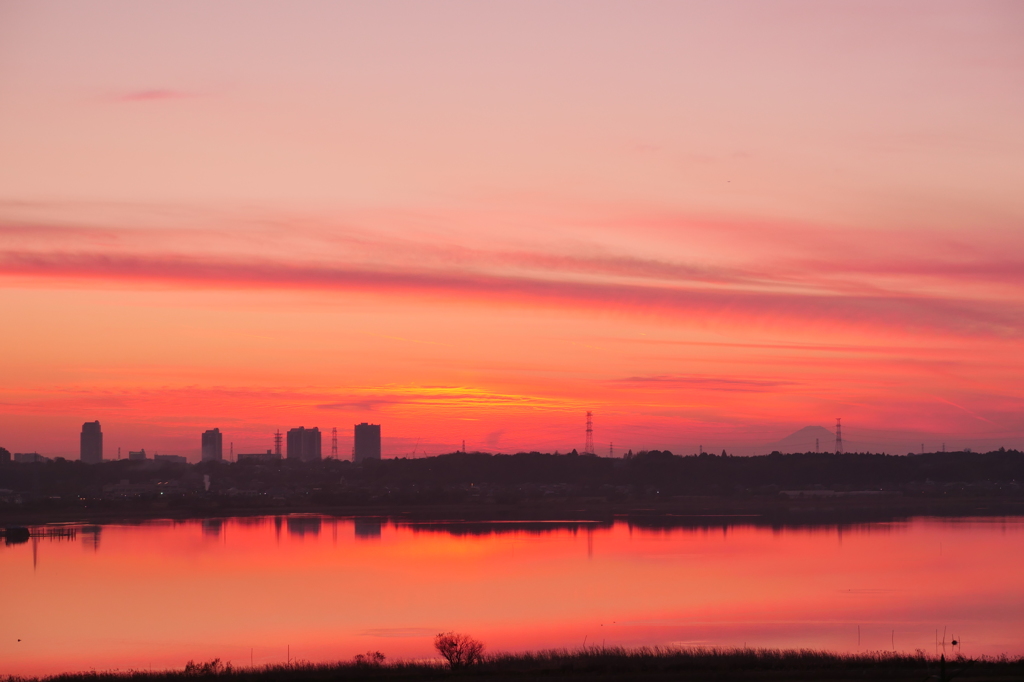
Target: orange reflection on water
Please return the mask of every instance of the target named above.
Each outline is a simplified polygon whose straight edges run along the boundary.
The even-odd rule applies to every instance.
[[[936,634],[962,639],[964,654],[1024,653],[1024,519],[949,521],[929,520],[839,528],[777,530],[753,526],[649,530],[626,524],[412,524],[305,516],[79,527],[72,538],[34,538],[28,544],[0,546],[0,571],[5,587],[4,615],[0,623],[0,674],[41,674],[72,670],[182,667],[188,659],[220,658],[241,665],[286,661],[347,659],[366,650],[380,650],[391,658],[432,656],[432,635],[452,629],[473,633],[495,651],[588,645],[689,645],[817,647],[849,651],[886,649],[935,651]]]

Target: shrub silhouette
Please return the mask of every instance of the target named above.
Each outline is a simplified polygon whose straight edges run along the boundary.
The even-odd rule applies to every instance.
[[[378,667],[382,665],[386,658],[384,654],[379,651],[368,652],[365,654],[359,654],[354,657],[355,665],[364,666],[369,666]]]
[[[447,661],[451,669],[455,669],[472,665],[481,661],[484,647],[483,643],[465,634],[449,632],[439,634],[435,637],[434,646]]]
[[[224,664],[218,657],[208,662],[202,663],[195,663],[192,659],[187,663],[184,670],[184,675],[189,676],[202,676],[228,674],[232,674],[232,667],[230,663]]]

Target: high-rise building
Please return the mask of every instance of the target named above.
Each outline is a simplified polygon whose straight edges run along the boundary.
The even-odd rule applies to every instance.
[[[354,462],[359,462],[371,459],[376,460],[381,460],[381,426],[365,423],[354,425]]]
[[[101,463],[103,459],[103,437],[99,421],[90,422],[84,423],[82,429],[80,436],[80,460],[85,463]]]
[[[288,430],[286,439],[287,455],[288,460],[305,461],[318,461],[322,460],[321,449],[321,434],[318,427],[308,428],[298,427]]]
[[[223,461],[222,450],[222,435],[218,428],[214,428],[206,431],[202,434],[202,461]]]

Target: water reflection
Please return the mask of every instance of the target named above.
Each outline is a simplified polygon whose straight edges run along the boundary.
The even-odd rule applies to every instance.
[[[81,526],[81,536],[83,547],[90,550],[95,551],[99,551],[102,531],[102,526],[96,525]]]
[[[289,535],[295,537],[303,537],[307,535],[314,537],[319,536],[321,528],[321,516],[289,516],[287,519],[287,530]]]
[[[30,531],[28,528],[17,526],[19,527],[7,527],[4,531],[4,544],[8,546],[27,543],[30,538]]]
[[[357,539],[372,539],[381,537],[383,524],[380,518],[356,518],[354,521],[354,534]]]
[[[277,663],[289,655],[311,660],[347,658],[375,649],[393,658],[431,655],[431,633],[452,629],[468,630],[497,651],[579,646],[584,637],[612,645],[691,645],[809,647],[848,651],[933,649],[936,629],[951,628],[971,647],[964,654],[1024,654],[1024,586],[1018,571],[1024,560],[1024,518],[937,520],[805,527],[758,525],[740,519],[706,518],[480,522],[283,515],[264,517],[28,528],[26,541],[0,545],[0,575],[18,590],[7,590],[0,625],[0,674],[46,674],[69,670],[180,666],[190,659]]]
[[[202,531],[204,536],[210,538],[218,538],[221,534],[224,523],[224,519],[218,518],[213,518],[211,519],[203,519],[201,523]]]
[[[235,523],[243,527],[256,527],[263,526],[269,523],[270,519],[264,516],[252,516],[250,517],[238,517],[231,519],[233,523]]]
[[[511,534],[523,534],[534,535],[568,531],[574,535],[581,529],[591,531],[595,528],[611,528],[613,522],[586,521],[445,521],[443,522],[396,522],[397,526],[408,528],[417,533],[440,533],[453,536],[481,536]]]

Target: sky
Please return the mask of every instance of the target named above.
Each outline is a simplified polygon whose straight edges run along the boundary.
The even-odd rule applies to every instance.
[[[100,419],[108,459],[120,448],[199,457],[201,431],[218,426],[233,453],[270,449],[274,430],[305,426],[338,431],[339,456],[350,455],[353,423],[381,423],[385,456],[423,456],[461,449],[501,452],[583,449],[586,411],[592,411],[597,454],[653,449],[757,454],[801,427],[842,425],[846,450],[895,452],[1024,447],[1024,5],[1017,2],[312,2],[0,2],[0,447],[77,458],[81,423]]]

